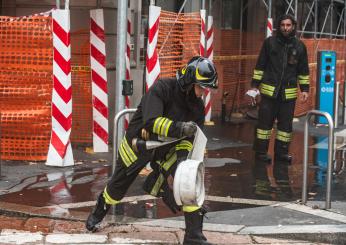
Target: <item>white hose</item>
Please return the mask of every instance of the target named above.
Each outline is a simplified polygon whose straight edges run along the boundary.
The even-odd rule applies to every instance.
[[[204,154],[207,142],[207,138],[198,126],[196,131],[192,149],[189,154],[186,160],[181,162],[177,168],[174,179],[173,184],[173,191],[175,200],[178,205],[193,205],[202,206],[205,198],[204,175]]]
[[[204,163],[196,160],[188,159],[179,164],[175,174],[173,185],[173,191],[175,200],[178,205],[185,205],[202,206],[205,198],[204,175]]]

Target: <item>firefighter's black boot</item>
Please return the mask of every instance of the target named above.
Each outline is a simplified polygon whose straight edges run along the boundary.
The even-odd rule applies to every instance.
[[[274,160],[276,161],[283,162],[288,163],[286,164],[290,165],[292,161],[292,156],[288,154],[278,154],[277,156],[276,154]]]
[[[86,222],[86,227],[89,231],[93,231],[92,232],[97,230],[97,226],[103,219],[106,215],[110,207],[110,205],[105,203],[105,201],[103,195],[103,191],[99,196],[97,200],[96,205],[93,210],[90,214]]]
[[[259,161],[264,162],[268,164],[270,164],[272,159],[270,155],[266,153],[258,152],[257,153],[256,151],[255,156],[256,161]]]
[[[186,229],[183,244],[186,245],[210,245],[212,244],[208,242],[206,238],[202,232],[203,226],[203,219],[205,212],[202,208],[192,212],[184,212]]]

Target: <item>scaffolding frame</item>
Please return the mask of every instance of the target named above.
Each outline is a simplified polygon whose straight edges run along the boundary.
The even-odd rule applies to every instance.
[[[341,38],[345,39],[346,35],[346,0],[276,0],[282,2],[286,5],[286,9],[285,13],[294,15],[298,22],[302,24],[300,30],[297,26],[297,33],[300,33],[301,37],[307,34],[311,35],[315,38],[329,37],[330,39],[335,38]],[[262,0],[262,2],[266,8],[268,12],[268,18],[271,18],[272,14],[272,0]],[[309,31],[308,32],[307,28],[309,21],[313,22],[313,30]],[[333,20],[333,16],[336,16],[337,20],[337,24],[335,29]],[[330,28],[329,26],[330,32],[325,32],[328,21],[329,21]],[[322,20],[322,24],[321,28],[318,27],[319,20]],[[323,16],[319,16],[319,14],[323,14]],[[305,11],[306,8],[309,11]],[[300,12],[300,15],[297,14]]]

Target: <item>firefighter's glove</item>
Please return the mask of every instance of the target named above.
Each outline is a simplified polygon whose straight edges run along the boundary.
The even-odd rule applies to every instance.
[[[256,98],[260,93],[258,89],[251,89],[247,91],[245,95],[249,96],[251,99],[251,105],[254,106],[256,105]]]
[[[181,211],[180,205],[179,207],[175,201],[173,192],[171,188],[166,184],[166,186],[164,183],[164,186],[162,190],[163,192],[160,193],[160,196],[162,196],[162,199],[163,201],[175,215],[178,212],[176,211]]]
[[[132,141],[132,148],[134,151],[134,152],[138,153],[142,153],[146,151],[147,150],[146,147],[146,141],[143,140],[139,138],[133,138]]]
[[[194,122],[191,121],[187,122],[179,122],[180,132],[180,137],[184,137],[185,136],[189,137],[193,137],[195,134],[197,130],[197,124]]]

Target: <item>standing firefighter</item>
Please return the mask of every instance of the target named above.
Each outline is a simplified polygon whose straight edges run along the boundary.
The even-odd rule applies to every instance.
[[[252,91],[247,92],[253,95],[257,93],[261,93],[261,101],[259,107],[259,113],[255,139],[253,147],[256,153],[255,158],[260,161],[268,163],[271,162],[271,158],[267,153],[270,138],[274,121],[277,120],[277,125],[274,154],[275,165],[283,162],[285,167],[290,163],[292,158],[288,153],[289,144],[292,138],[292,124],[296,100],[298,95],[298,84],[301,91],[301,98],[302,102],[306,102],[308,98],[309,86],[309,72],[307,52],[304,43],[295,36],[297,21],[290,15],[284,15],[279,18],[277,28],[276,36],[269,37],[264,42],[258,58],[256,66],[254,70],[252,82]]]
[[[100,194],[97,200],[96,206],[89,216],[85,227],[90,231],[95,231],[111,206],[119,203],[141,170],[150,162],[154,171],[148,176],[143,189],[154,196],[160,197],[173,212],[180,210],[174,199],[172,190],[167,182],[167,178],[174,175],[177,165],[187,158],[188,153],[192,150],[192,144],[197,125],[202,128],[204,121],[204,106],[201,97],[204,91],[204,87],[217,88],[217,73],[214,65],[210,60],[200,57],[193,57],[185,67],[178,71],[176,78],[158,80],[143,97],[130,123],[123,140],[118,150],[120,156],[114,173],[105,188]],[[209,244],[202,232],[204,209],[198,206],[183,206],[186,228],[184,244]],[[167,137],[176,138],[184,138],[174,143],[152,150],[146,150],[146,140],[159,140]]]

